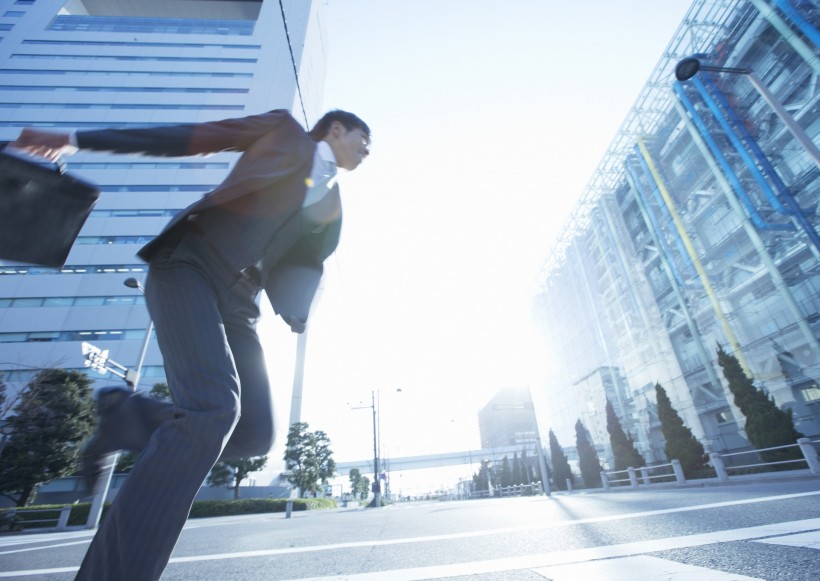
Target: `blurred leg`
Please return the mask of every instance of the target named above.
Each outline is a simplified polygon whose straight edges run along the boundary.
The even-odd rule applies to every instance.
[[[238,312],[234,311],[230,321],[226,320],[226,333],[240,378],[242,414],[231,437],[222,454],[222,459],[230,459],[266,455],[273,446],[274,436],[274,412],[269,380],[262,347],[255,329],[256,317],[251,313],[246,317],[244,308]]]
[[[230,437],[240,413],[239,380],[220,311],[220,290],[196,267],[186,262],[153,260],[146,286],[146,295],[164,358],[166,372],[175,403],[175,417],[159,426],[140,456],[90,546],[77,579],[157,580],[165,567],[186,519],[196,493]]]

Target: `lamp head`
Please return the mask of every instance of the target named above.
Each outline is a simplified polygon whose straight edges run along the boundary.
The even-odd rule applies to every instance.
[[[700,60],[694,57],[687,57],[678,62],[675,68],[675,75],[678,81],[685,81],[694,77],[701,68],[701,64]]]
[[[138,282],[136,278],[130,277],[132,278],[129,278],[124,281],[124,285],[130,288],[139,289],[140,285],[139,280]]]

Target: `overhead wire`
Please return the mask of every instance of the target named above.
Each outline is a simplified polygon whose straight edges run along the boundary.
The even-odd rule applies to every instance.
[[[279,0],[279,2],[286,38],[294,73],[297,91],[305,122],[306,127],[310,128],[302,95],[299,79],[299,77],[294,54],[290,38],[288,26],[285,11],[282,0]]]

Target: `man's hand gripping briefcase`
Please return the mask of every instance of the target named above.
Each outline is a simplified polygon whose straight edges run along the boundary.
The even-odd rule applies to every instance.
[[[49,168],[10,153],[0,152],[0,259],[56,267],[62,267],[75,240],[99,196],[99,190],[93,185],[78,179],[64,172],[64,167]]]

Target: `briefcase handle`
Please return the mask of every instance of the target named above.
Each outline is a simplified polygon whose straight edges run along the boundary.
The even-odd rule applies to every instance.
[[[60,175],[66,174],[67,168],[67,163],[64,157],[60,156],[57,161],[53,162],[53,166],[54,171]],[[0,151],[4,150],[4,149],[13,142],[7,141],[0,141]],[[52,163],[46,160],[42,163],[45,164],[47,161],[50,165]],[[30,156],[33,157],[40,157],[38,156]]]

